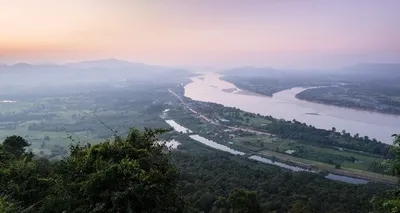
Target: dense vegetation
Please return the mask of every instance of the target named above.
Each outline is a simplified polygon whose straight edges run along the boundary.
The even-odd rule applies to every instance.
[[[53,90],[51,94],[11,94],[10,98],[16,98],[19,102],[2,105],[0,117],[0,138],[5,140],[0,146],[0,213],[25,212],[29,213],[52,212],[241,212],[289,212],[293,213],[308,212],[368,212],[383,207],[382,211],[394,212],[399,195],[390,191],[382,197],[376,197],[392,187],[374,183],[355,185],[328,180],[319,174],[293,172],[234,156],[213,151],[196,143],[185,134],[169,133],[158,136],[162,131],[145,130],[145,127],[166,128],[165,119],[173,119],[202,135],[219,143],[224,143],[232,140],[225,125],[245,127],[274,134],[273,140],[281,145],[291,143],[300,149],[292,155],[325,162],[338,158],[355,162],[360,155],[370,156],[375,155],[380,159],[397,157],[398,150],[391,153],[388,146],[368,137],[352,136],[344,131],[323,130],[295,121],[285,121],[266,116],[262,116],[215,104],[186,100],[190,106],[210,118],[217,120],[223,118],[230,121],[221,126],[203,122],[185,107],[178,103],[175,97],[168,92],[167,87],[182,95],[181,79],[156,84],[139,82],[126,82],[108,86],[82,88],[65,93]],[[238,130],[234,135],[246,145],[245,149],[260,150],[269,148],[262,140],[268,140],[273,137],[265,137],[261,140],[253,133]],[[350,156],[334,155],[313,156],[308,151],[316,147],[332,150],[336,147],[351,149]],[[170,154],[154,140],[174,138],[183,144]],[[387,166],[382,168],[379,161],[373,162],[374,166],[369,171],[383,173]],[[64,146],[72,139],[74,143],[68,149]],[[130,125],[144,131],[129,130]],[[6,137],[15,133],[24,137],[15,136]],[[168,113],[162,113],[166,109],[171,109]],[[369,203],[374,196],[376,202]],[[252,136],[256,142],[252,145]]]
[[[218,119],[223,118],[230,121],[226,125],[239,126],[248,126],[253,129],[267,132],[283,138],[292,139],[302,143],[320,146],[335,146],[379,155],[387,157],[390,157],[390,146],[386,144],[379,142],[375,139],[371,139],[366,136],[362,137],[357,134],[353,136],[348,133],[344,130],[340,132],[334,127],[330,130],[320,129],[313,126],[302,123],[295,120],[291,121],[276,119],[270,116],[263,116],[259,114],[250,113],[246,113],[236,108],[226,107],[222,105],[210,103],[202,104],[196,104],[191,100],[193,108],[210,118]],[[254,119],[258,119],[258,123],[249,122]]]
[[[386,191],[385,194],[379,197],[374,198],[373,201],[375,212],[384,213],[399,213],[400,211],[400,188],[398,187],[395,189]],[[395,158],[387,162],[390,166],[390,170],[392,174],[400,178],[400,135],[393,135],[394,139],[394,142],[393,151],[396,155]]]
[[[131,126],[135,126],[138,130],[144,130],[145,127],[152,128],[165,128],[169,127],[160,116],[161,112],[167,108],[174,107],[173,98],[167,89],[176,89],[180,82],[184,82],[188,79],[176,79],[175,81],[165,82],[158,84],[147,82],[126,82],[100,86],[91,84],[86,86],[78,85],[76,90],[70,91],[66,88],[62,87],[50,93],[39,91],[14,94],[11,100],[17,100],[12,103],[1,103],[2,98],[7,100],[5,95],[0,97],[0,140],[4,140],[8,136],[16,134],[22,136],[31,143],[30,150],[37,155],[46,156],[55,156],[66,151],[71,138],[92,143],[100,142],[112,136],[114,131],[123,136],[127,135]],[[110,131],[103,123],[114,130]]]
[[[0,147],[0,212],[126,212],[183,212],[183,203],[176,190],[178,171],[170,165],[168,155],[162,153],[162,145],[158,145],[154,142],[156,134],[162,131],[153,131],[149,130],[142,132],[132,129],[126,138],[115,138],[114,140],[95,145],[75,145],[70,147],[70,156],[58,161],[50,161],[46,159],[34,157],[31,153],[23,152],[28,144],[24,139],[18,136],[8,137]]]
[[[295,173],[275,167],[258,164],[244,160],[238,160],[237,158],[221,154],[216,154],[191,156],[180,153],[174,153],[174,159],[181,172],[181,179],[182,189],[185,199],[191,207],[204,212],[229,212],[230,205],[229,200],[230,193],[239,187],[247,190],[254,191],[257,195],[257,200],[260,206],[261,212],[359,212],[368,212],[372,207],[369,202],[373,195],[382,193],[385,188],[384,186],[370,183],[366,185],[352,185],[328,180],[323,177],[316,174],[306,173]],[[251,212],[260,212],[258,211],[248,211]]]
[[[379,184],[354,185],[327,180],[318,174],[302,173],[295,173],[275,167],[257,163],[226,154],[212,152],[188,141],[178,150],[169,155],[155,140],[155,136],[162,130],[139,132],[133,128],[126,138],[117,137],[111,141],[107,141],[96,145],[74,145],[70,147],[71,155],[61,160],[53,161],[37,157],[24,151],[29,144],[22,138],[17,136],[8,137],[0,147],[0,188],[0,212],[161,212],[320,212],[367,212],[373,208],[369,201],[375,196],[389,188]]]

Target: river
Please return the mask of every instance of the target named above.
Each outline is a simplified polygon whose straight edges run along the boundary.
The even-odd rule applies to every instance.
[[[192,78],[192,82],[185,86],[185,96],[194,100],[208,102],[216,103],[231,107],[235,107],[248,112],[257,113],[264,115],[270,115],[276,118],[281,118],[287,120],[291,120],[296,119],[297,121],[304,122],[317,128],[330,129],[334,127],[339,131],[344,129],[348,132],[352,134],[358,133],[362,136],[367,136],[389,144],[392,143],[391,135],[400,132],[400,116],[379,113],[321,104],[304,101],[295,98],[296,94],[307,89],[298,87],[278,92],[271,97],[252,94],[246,94],[246,92],[241,90],[231,83],[221,80],[217,74],[213,73],[208,73],[203,76]]]

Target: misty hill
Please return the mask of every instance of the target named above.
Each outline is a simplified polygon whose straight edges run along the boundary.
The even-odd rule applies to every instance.
[[[400,77],[400,64],[379,63],[362,63],[347,67],[339,71],[345,72],[347,74],[359,74],[376,76],[385,77]]]
[[[0,83],[4,86],[5,84],[10,85],[30,86],[35,85],[60,85],[80,83],[101,82],[112,82],[128,80],[133,81],[153,81],[153,82],[182,77],[190,76],[193,74],[188,71],[180,69],[142,64],[143,63],[135,63],[114,59],[106,59],[108,60],[86,61],[61,65],[53,64],[43,64],[37,65],[22,63],[11,65],[0,65]]]
[[[360,63],[347,67],[339,69],[314,70],[310,69],[306,70],[302,69],[277,69],[269,67],[262,68],[252,67],[243,67],[226,70],[222,72],[223,75],[233,77],[262,77],[267,78],[296,77],[296,78],[308,76],[308,77],[312,76],[316,77],[337,76],[359,77],[368,78],[389,78],[391,79],[396,78],[400,78],[400,64],[378,63]]]
[[[249,66],[250,67],[243,67],[226,70],[221,73],[224,75],[235,77],[280,77],[285,75],[285,72],[279,71],[275,69],[269,67],[261,68],[257,67],[253,67]]]
[[[134,63],[117,59],[111,58],[112,59],[99,60],[89,61],[85,61],[73,63],[69,63],[65,64],[66,67],[78,69],[92,69],[96,68],[111,69],[129,69],[127,68],[135,69],[139,68],[146,69],[150,69],[148,68],[155,69],[159,69],[160,67],[149,65],[148,65],[141,63]]]
[[[249,66],[247,67],[243,67],[231,69],[226,70],[222,72],[223,75],[233,77],[244,77],[251,78],[255,77],[272,78],[285,78],[292,77],[301,78],[305,76],[305,75],[310,76],[310,75],[315,76],[324,75],[328,73],[329,72],[324,72],[323,70],[309,69],[279,69],[268,67],[253,67]]]

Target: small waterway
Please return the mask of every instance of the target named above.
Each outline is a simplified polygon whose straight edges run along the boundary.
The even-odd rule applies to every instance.
[[[316,171],[305,169],[300,167],[292,166],[279,162],[273,161],[269,159],[254,155],[252,156],[250,156],[249,159],[255,160],[264,163],[279,166],[279,167],[291,170],[296,172],[305,171],[309,172],[316,173]]]
[[[180,125],[173,120],[165,120],[175,131],[183,133],[194,133],[191,130]]]
[[[216,149],[226,152],[228,152],[235,155],[243,155],[246,153],[238,151],[223,145],[222,145],[210,140],[198,135],[190,135],[189,137],[203,144]]]
[[[354,178],[345,176],[338,175],[329,173],[325,178],[333,180],[345,182],[355,184],[364,184],[368,183],[368,181],[363,179]]]
[[[245,155],[246,153],[236,150],[224,145],[220,144],[196,134],[192,134],[194,135],[189,135],[190,138],[207,146],[218,150],[230,153],[236,155]],[[249,159],[268,164],[273,165],[293,171],[298,172],[306,172],[317,173],[317,171],[289,165],[281,162],[273,161],[269,159],[255,155],[251,155]],[[365,184],[369,182],[366,180],[339,175],[329,173],[325,178],[337,181],[340,181],[353,184]],[[178,130],[190,130],[180,125],[173,120],[166,120],[167,123],[173,127],[177,132],[182,132]]]
[[[170,149],[177,149],[177,148],[181,143],[175,140],[171,140],[167,141],[158,141],[158,143],[163,144],[161,143],[166,143],[164,144],[168,149],[172,150]]]

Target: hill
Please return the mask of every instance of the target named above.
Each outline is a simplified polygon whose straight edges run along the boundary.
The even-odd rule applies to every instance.
[[[267,67],[254,67],[248,66],[250,67],[243,67],[226,70],[221,73],[224,75],[235,77],[281,77],[285,75],[285,72],[279,71],[273,68]]]
[[[400,64],[382,63],[361,63],[355,65],[338,70],[339,73],[351,75],[367,75],[377,77],[382,77],[380,78],[386,77],[391,78],[396,77],[400,77]]]
[[[0,65],[0,84],[3,86],[22,86],[26,87],[35,86],[52,86],[85,83],[83,84],[101,82],[109,83],[128,80],[139,81],[147,80],[155,82],[178,77],[187,77],[193,75],[192,73],[186,70],[167,67],[156,66],[139,63],[135,63],[114,59],[105,59],[107,60],[85,61],[75,63],[61,64],[42,64],[36,65],[32,64],[22,63],[11,65]]]

